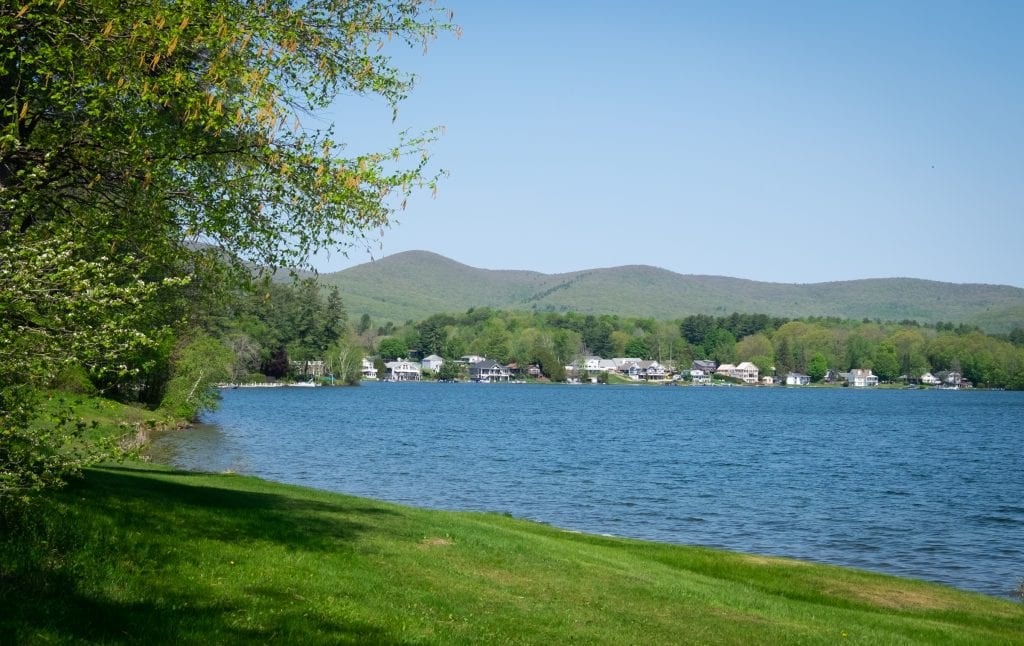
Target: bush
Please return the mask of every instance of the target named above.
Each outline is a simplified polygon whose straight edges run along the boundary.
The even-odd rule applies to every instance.
[[[207,336],[201,336],[181,346],[172,359],[171,375],[160,408],[174,416],[185,419],[194,419],[201,411],[215,409],[219,396],[215,386],[230,379],[234,358],[231,352],[222,342]]]

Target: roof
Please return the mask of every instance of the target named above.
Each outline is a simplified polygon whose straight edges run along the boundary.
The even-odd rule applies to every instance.
[[[486,369],[503,368],[504,366],[492,359],[485,359],[482,361],[476,362],[471,364],[470,368],[479,370]]]
[[[443,361],[443,358],[435,354],[433,354],[424,358],[423,361]]]

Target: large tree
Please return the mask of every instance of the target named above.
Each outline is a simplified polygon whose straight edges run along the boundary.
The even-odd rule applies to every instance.
[[[6,344],[0,358],[1,496],[36,482],[11,447],[32,444],[25,420],[27,392],[51,379],[56,368],[69,362],[124,375],[161,359],[143,356],[148,348],[165,347],[151,332],[176,327],[183,315],[174,306],[197,302],[194,294],[210,283],[211,269],[225,259],[268,267],[301,266],[318,250],[348,245],[384,227],[412,190],[434,184],[437,175],[426,172],[428,134],[398,138],[379,152],[347,156],[333,127],[317,128],[321,114],[339,95],[378,94],[394,109],[412,88],[413,79],[393,66],[387,49],[392,40],[421,48],[447,28],[448,16],[422,0],[187,0],[171,3],[119,0],[28,0],[0,5],[0,251],[3,262],[0,338],[31,338],[31,343]],[[42,265],[22,262],[38,249],[56,250],[63,268],[83,267],[80,279],[40,283]],[[163,294],[169,286],[180,290],[177,296]]]

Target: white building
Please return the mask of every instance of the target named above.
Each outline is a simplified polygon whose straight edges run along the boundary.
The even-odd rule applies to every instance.
[[[757,384],[759,380],[759,370],[757,366],[750,362],[742,362],[738,365],[728,364],[721,364],[716,371],[716,374],[720,374],[741,380],[749,384]]]
[[[378,372],[372,361],[364,357],[361,362],[361,374],[364,379],[378,379]]]
[[[877,386],[879,381],[877,376],[874,375],[870,369],[854,369],[849,372],[848,382],[850,386],[859,387],[870,387]]]
[[[390,381],[418,381],[421,377],[420,365],[400,358],[399,360],[385,363],[387,372],[386,379]]]
[[[937,385],[942,382],[936,377],[931,373],[929,372],[921,376],[920,380],[922,384],[933,386]]]
[[[811,383],[811,378],[810,376],[798,373],[791,372],[787,373],[785,382],[787,386],[803,386]]]
[[[432,354],[421,361],[423,369],[435,372],[439,370],[444,363],[444,359],[436,354]]]

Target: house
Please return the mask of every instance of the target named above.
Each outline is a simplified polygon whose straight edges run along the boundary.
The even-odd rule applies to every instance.
[[[807,375],[799,373],[789,372],[786,376],[785,382],[787,386],[802,386],[810,384],[811,380],[811,377]]]
[[[530,364],[525,371],[527,375],[534,378],[538,378],[542,376],[541,368],[539,364]]]
[[[313,379],[323,378],[326,374],[325,362],[321,360],[311,361],[291,361],[291,370],[293,374],[307,377]]]
[[[692,369],[688,371],[684,371],[684,376],[688,376],[691,382],[695,384],[706,384],[710,382],[710,373],[700,369]]]
[[[509,381],[511,376],[508,368],[493,360],[489,359],[484,360],[472,363],[469,367],[469,376],[471,380],[481,382],[504,381]]]
[[[650,381],[665,380],[667,375],[665,367],[658,362],[653,360],[649,361],[642,361],[637,364],[641,372],[641,378]]]
[[[707,375],[711,375],[717,370],[718,366],[717,362],[713,360],[708,360],[694,360],[691,365],[691,370],[698,370],[703,372]]]
[[[734,369],[732,376],[741,379],[747,383],[754,384],[758,383],[759,368],[754,364],[750,362],[742,362]]]
[[[476,363],[486,360],[486,357],[475,355],[464,355],[460,358],[460,362],[465,363],[470,365]]]
[[[933,386],[938,385],[942,381],[929,372],[924,374],[920,378],[920,382],[925,385]]]
[[[642,360],[639,358],[628,358],[618,357],[611,360],[614,367],[614,371],[624,374],[628,372],[630,365],[637,364]]]
[[[962,374],[956,371],[940,371],[934,375],[942,385],[953,387],[958,387],[963,379]]]
[[[822,380],[826,383],[836,383],[843,380],[843,378],[840,373],[832,369],[828,369]]]
[[[387,373],[386,379],[390,381],[418,381],[421,377],[421,370],[419,364],[402,359],[385,363]]]
[[[732,376],[732,372],[736,369],[736,365],[729,363],[723,363],[725,364],[720,364],[714,372],[714,374],[717,374],[725,376]]]
[[[847,380],[850,386],[859,387],[872,387],[878,385],[878,377],[874,375],[870,369],[852,369]]]
[[[443,358],[435,354],[432,354],[425,358],[421,362],[423,369],[435,372],[440,369],[444,362]]]
[[[363,379],[378,379],[378,372],[372,361],[364,357],[361,361],[361,374]]]
[[[749,384],[754,384],[758,383],[758,376],[759,370],[756,365],[750,362],[742,362],[738,365],[728,364],[721,364],[715,372],[719,374],[741,380]]]

